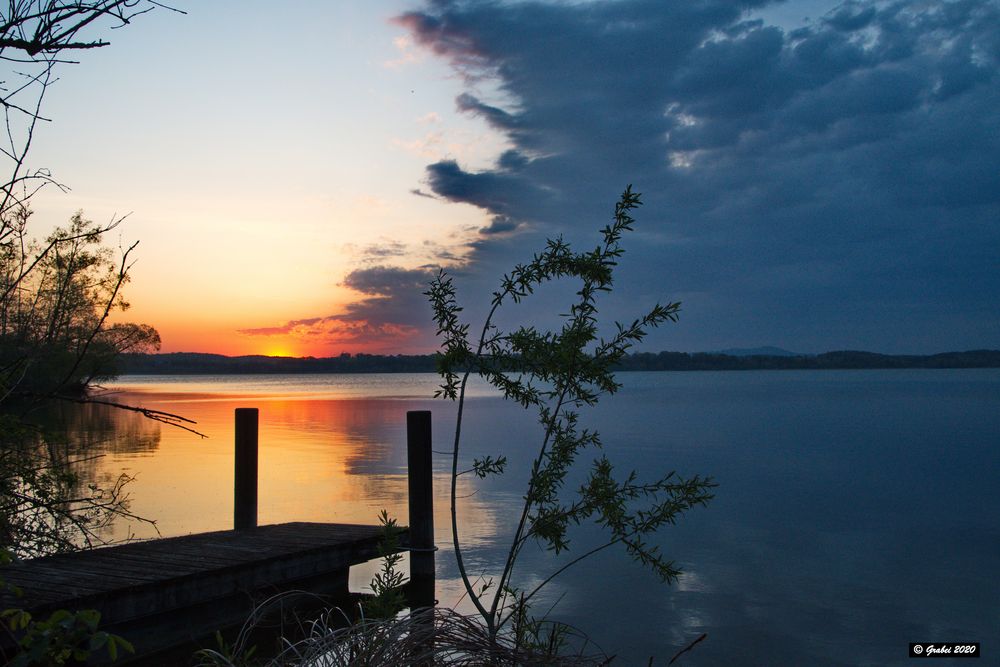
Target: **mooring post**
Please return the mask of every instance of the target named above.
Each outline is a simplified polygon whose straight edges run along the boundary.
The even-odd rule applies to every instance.
[[[257,524],[258,492],[258,434],[259,412],[257,408],[236,408],[235,413],[235,462],[234,485],[234,530],[244,530],[256,528]]]
[[[432,473],[432,450],[431,411],[408,411],[407,416],[407,446],[410,544],[410,606],[414,609],[434,607],[435,602],[435,572]]]

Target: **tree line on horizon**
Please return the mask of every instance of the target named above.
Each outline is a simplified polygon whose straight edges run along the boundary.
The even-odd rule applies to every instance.
[[[694,353],[663,351],[656,353],[642,352],[625,355],[616,365],[615,371],[794,370],[926,368],[1000,368],[1000,350],[973,350],[940,353],[931,355],[892,355],[858,351],[836,351],[813,355],[778,356],[774,355],[734,355],[718,353]],[[122,355],[119,368],[123,374],[247,374],[296,373],[437,372],[439,354],[413,355],[342,354],[334,357],[273,357],[254,355],[231,357],[217,354],[181,352],[156,354],[136,353]]]

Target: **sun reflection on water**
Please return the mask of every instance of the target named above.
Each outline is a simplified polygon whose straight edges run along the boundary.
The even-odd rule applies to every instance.
[[[383,507],[402,524],[407,524],[407,481],[405,435],[405,412],[432,406],[443,418],[449,406],[436,403],[388,399],[320,399],[295,396],[225,394],[201,393],[197,382],[162,392],[128,390],[114,395],[118,402],[176,413],[197,422],[194,427],[207,438],[113,409],[90,405],[91,410],[103,411],[104,432],[96,446],[104,455],[93,469],[84,474],[90,479],[104,479],[123,471],[135,478],[128,486],[132,513],[155,520],[156,527],[134,522],[116,524],[108,537],[115,540],[130,537],[146,538],[227,529],[232,526],[233,490],[234,410],[239,407],[256,407],[260,410],[259,447],[258,522],[264,524],[298,521],[374,524]],[[461,482],[459,513],[472,519],[464,531],[472,545],[495,533],[495,511]],[[435,522],[438,541],[447,544],[450,518],[443,457],[437,456],[435,476]],[[121,446],[128,439],[136,446]]]

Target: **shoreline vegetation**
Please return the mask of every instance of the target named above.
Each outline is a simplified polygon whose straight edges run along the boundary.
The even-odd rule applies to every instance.
[[[778,355],[669,352],[628,354],[615,366],[614,371],[691,371],[885,369],[929,369],[1000,368],[1000,350],[972,350],[928,355],[891,355],[859,351],[836,351],[813,355]],[[438,354],[400,355],[346,354],[334,357],[272,357],[257,355],[231,357],[217,354],[179,352],[158,354],[132,353],[121,356],[119,370],[122,375],[203,375],[359,373],[432,373],[438,371]]]

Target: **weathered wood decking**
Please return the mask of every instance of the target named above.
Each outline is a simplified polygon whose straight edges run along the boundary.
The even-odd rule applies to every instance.
[[[200,637],[218,628],[244,621],[255,603],[274,592],[302,587],[314,591],[347,595],[348,567],[377,557],[377,547],[382,531],[381,527],[344,524],[288,523],[237,531],[221,531],[134,543],[14,563],[0,571],[3,579],[23,590],[20,599],[4,591],[0,604],[25,608],[38,618],[56,609],[96,609],[102,613],[102,628],[123,635],[135,644],[138,656]]]
[[[97,609],[101,614],[101,629],[121,635],[133,643],[137,652],[130,660],[140,664],[186,665],[190,656],[189,644],[219,629],[243,624],[259,602],[276,593],[297,589],[325,595],[327,604],[347,604],[349,567],[376,558],[383,528],[363,525],[300,523],[257,526],[257,480],[258,412],[256,408],[236,409],[236,463],[234,491],[234,524],[238,529],[140,542],[19,562],[0,569],[0,578],[23,591],[19,598],[5,589],[0,592],[0,608],[17,607],[30,611],[35,618],[46,618],[53,610]],[[400,529],[399,544],[412,550],[410,582],[405,585],[408,601],[414,607],[434,606],[435,581],[430,411],[407,412],[407,449],[410,529]],[[12,636],[0,631],[0,658],[12,655]],[[175,651],[179,661],[162,653],[166,648]],[[151,663],[151,654],[160,653]]]

